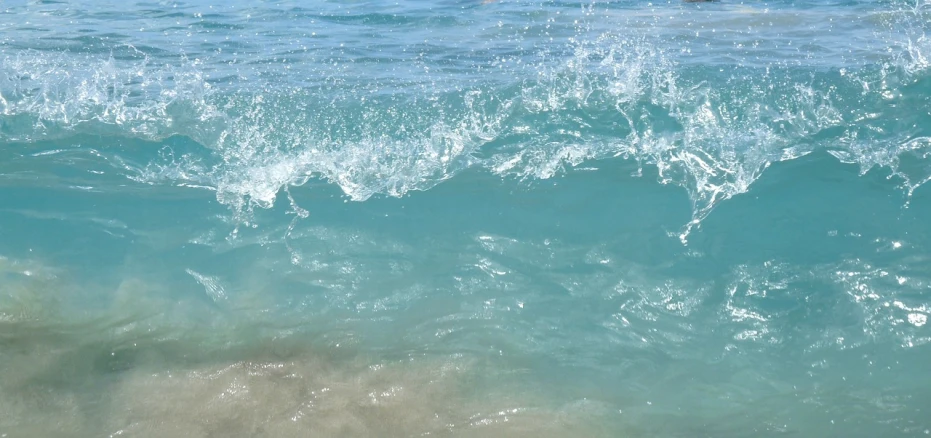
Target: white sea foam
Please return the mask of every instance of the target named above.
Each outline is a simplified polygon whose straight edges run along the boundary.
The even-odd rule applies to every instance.
[[[690,60],[689,41],[673,47],[643,29],[605,32],[595,37],[582,25],[574,39],[521,58],[522,63],[498,63],[510,77],[440,89],[430,88],[444,74],[427,72],[421,83],[405,88],[374,79],[368,85],[343,64],[331,68],[311,63],[307,74],[321,74],[326,88],[279,87],[243,82],[215,82],[202,59],[166,62],[124,43],[120,58],[98,54],[76,55],[25,50],[5,53],[0,71],[0,112],[4,118],[0,139],[29,142],[86,132],[159,141],[175,135],[194,139],[203,149],[141,162],[122,159],[134,151],[105,152],[127,177],[149,184],[170,184],[215,190],[218,201],[229,206],[240,222],[250,223],[253,208],[270,208],[285,189],[318,178],[338,185],[350,200],[362,201],[376,195],[403,196],[415,190],[427,190],[469,168],[482,167],[499,174],[527,179],[547,179],[588,161],[624,157],[658,169],[661,182],[685,187],[692,201],[693,217],[678,236],[683,240],[720,202],[746,192],[772,162],[793,159],[824,147],[819,136],[832,129],[848,130],[829,147],[843,161],[892,168],[910,194],[931,177],[927,172],[906,170],[898,157],[908,153],[925,162],[928,148],[920,135],[882,133],[866,138],[857,134],[851,101],[837,98],[835,86],[794,75],[790,65],[737,69],[729,75]],[[898,9],[892,24],[909,24],[905,42],[891,39],[889,61],[897,61],[908,77],[921,78],[927,69],[928,42],[921,19],[928,13],[920,6]],[[897,72],[887,69],[879,76],[854,71],[844,77],[863,86],[863,105],[899,99],[902,92]]]

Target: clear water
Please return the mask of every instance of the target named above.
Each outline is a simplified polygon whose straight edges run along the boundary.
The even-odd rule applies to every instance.
[[[68,436],[195,437],[382,436],[617,436],[630,437],[923,436],[931,433],[931,193],[931,2],[917,1],[612,2],[438,0],[274,2],[74,1],[9,0],[0,7],[0,437]]]

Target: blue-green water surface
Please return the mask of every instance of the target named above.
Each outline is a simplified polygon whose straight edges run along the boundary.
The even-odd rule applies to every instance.
[[[931,4],[927,0],[682,2],[473,0],[233,1],[13,1],[0,3],[0,437],[359,437],[363,436],[860,437],[926,436],[931,432],[931,104]]]

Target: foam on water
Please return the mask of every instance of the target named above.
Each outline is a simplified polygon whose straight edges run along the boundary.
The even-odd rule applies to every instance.
[[[682,238],[720,202],[745,192],[771,162],[797,158],[828,143],[841,160],[858,162],[866,169],[875,165],[898,168],[898,156],[908,152],[924,160],[925,144],[913,129],[888,138],[890,114],[883,117],[865,139],[860,123],[894,100],[908,99],[895,84],[922,81],[926,67],[927,40],[921,23],[927,9],[919,5],[890,15],[890,26],[909,25],[903,40],[878,75],[869,66],[844,68],[844,74],[797,72],[791,64],[760,68],[749,66],[715,78],[714,67],[693,64],[688,41],[673,53],[656,37],[648,37],[636,29],[625,32],[611,31],[593,36],[583,30],[563,48],[539,50],[535,61],[503,62],[496,69],[524,78],[429,91],[429,83],[444,79],[444,73],[427,73],[413,95],[382,80],[360,87],[369,75],[339,67],[320,80],[331,90],[344,82],[349,87],[335,93],[317,88],[283,88],[213,80],[202,59],[175,61],[153,58],[129,44],[118,46],[119,54],[68,54],[21,51],[4,55],[1,90],[4,119],[2,134],[7,141],[31,141],[82,132],[107,133],[158,141],[178,134],[195,140],[205,149],[176,154],[131,168],[127,177],[154,184],[166,182],[215,189],[218,199],[248,223],[252,207],[270,208],[282,190],[318,177],[338,185],[353,200],[365,200],[376,194],[402,196],[412,190],[426,190],[470,167],[479,166],[500,174],[544,180],[586,162],[620,155],[660,169],[660,182],[685,186],[693,203],[693,217]],[[838,100],[839,87],[855,86],[862,87],[861,98]],[[926,172],[907,176],[906,188],[911,192],[929,177]],[[566,48],[574,53],[564,58],[557,53]],[[653,18],[632,21],[654,23]]]

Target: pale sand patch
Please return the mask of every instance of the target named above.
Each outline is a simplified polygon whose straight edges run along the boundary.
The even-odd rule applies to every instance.
[[[454,354],[440,357],[403,353],[367,353],[346,342],[338,349],[328,334],[295,334],[285,337],[262,335],[263,321],[218,319],[196,321],[191,302],[172,301],[155,285],[130,278],[120,284],[110,300],[101,307],[89,306],[93,313],[65,313],[57,298],[71,289],[66,280],[48,269],[0,259],[0,337],[0,437],[27,437],[373,437],[442,436],[480,437],[617,436],[604,428],[607,410],[596,403],[558,401],[534,383],[521,378],[517,365]]]
[[[305,352],[285,360],[245,360],[152,370],[145,366],[110,374],[89,375],[96,368],[87,369],[83,377],[72,372],[69,381],[56,380],[47,368],[24,381],[12,382],[3,377],[0,409],[7,414],[0,421],[0,431],[15,436],[75,436],[190,437],[291,437],[314,436],[328,437],[475,436],[596,436],[607,432],[596,425],[602,413],[597,405],[580,403],[554,408],[539,394],[509,386],[475,386],[476,363],[459,357],[382,362],[376,364],[360,359],[334,359]],[[49,357],[75,357],[47,351]],[[34,362],[48,368],[48,358]],[[66,371],[68,363],[53,365]],[[18,361],[18,366],[28,366],[28,361]]]

